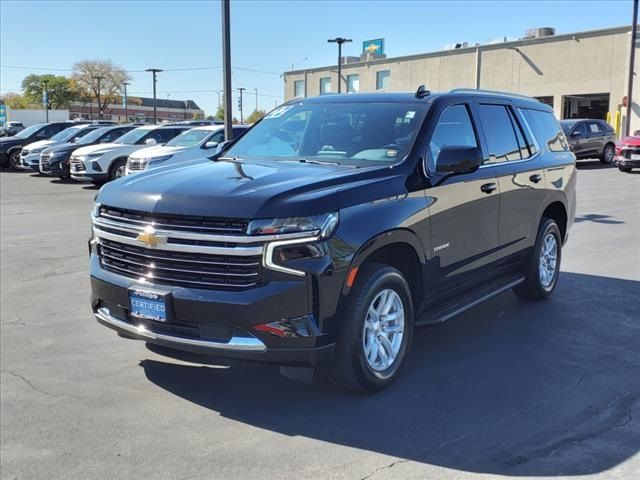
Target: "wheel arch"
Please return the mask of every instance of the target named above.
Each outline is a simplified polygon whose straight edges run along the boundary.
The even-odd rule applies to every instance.
[[[396,268],[405,276],[410,287],[415,308],[417,308],[424,294],[425,253],[422,244],[414,232],[404,229],[394,229],[379,234],[367,241],[355,254],[349,267],[343,286],[342,292],[346,297],[357,279],[358,270],[366,263],[376,263],[385,264]],[[357,270],[352,278],[353,269]]]
[[[558,226],[561,234],[561,239],[563,244],[567,237],[568,223],[568,215],[566,205],[561,201],[556,199],[549,202],[544,208],[539,218],[539,225],[543,218],[550,218],[554,220]]]

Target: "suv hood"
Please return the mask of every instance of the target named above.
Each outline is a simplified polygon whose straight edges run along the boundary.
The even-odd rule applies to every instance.
[[[149,159],[163,156],[168,155],[172,155],[179,152],[191,147],[158,146],[151,146],[139,150],[132,154],[130,158],[137,158],[135,159],[145,158]]]
[[[145,148],[145,145],[133,145],[113,143],[103,143],[101,144],[91,145],[79,148],[73,153],[78,156],[92,154],[102,154],[111,152],[115,150],[121,151],[124,153],[135,151],[141,148]]]
[[[102,188],[96,201],[109,206],[153,213],[159,213],[252,219],[291,216],[306,216],[335,211],[345,207],[406,192],[405,177],[400,167],[380,166],[360,168],[325,164],[321,165],[291,161],[271,161],[249,162],[230,160],[207,161],[151,170],[137,175],[127,176],[106,185]]]
[[[76,143],[67,142],[65,143],[57,144],[53,145],[46,149],[49,151],[56,151],[54,152],[63,151],[68,151],[78,149],[78,144]],[[85,147],[80,147],[83,148]]]
[[[38,140],[40,141],[33,142],[28,144],[24,146],[24,149],[30,151],[37,148],[46,148],[46,147],[56,143],[57,142],[55,142],[51,140]]]

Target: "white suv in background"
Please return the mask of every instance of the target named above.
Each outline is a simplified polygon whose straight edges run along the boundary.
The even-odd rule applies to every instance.
[[[128,175],[162,166],[173,165],[183,162],[213,155],[219,151],[224,138],[224,127],[219,125],[196,127],[182,133],[168,142],[163,146],[155,146],[138,150],[130,155],[127,162],[126,173]],[[234,138],[238,137],[248,130],[249,126],[238,125],[232,127]]]
[[[74,151],[70,160],[70,171],[72,179],[82,181],[91,181],[95,183],[100,183],[118,178],[125,174],[126,162],[129,155],[137,150],[158,144],[163,144],[190,128],[189,126],[171,125],[163,126],[149,125],[137,128],[128,132],[111,143],[87,146]]]

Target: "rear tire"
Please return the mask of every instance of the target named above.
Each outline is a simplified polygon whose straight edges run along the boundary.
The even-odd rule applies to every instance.
[[[126,163],[126,159],[121,158],[114,161],[109,170],[109,179],[112,181],[116,179],[120,178],[125,175]]]
[[[414,309],[409,285],[401,272],[392,267],[379,264],[368,264],[361,268],[355,285],[351,291],[342,310],[340,331],[336,344],[335,355],[329,373],[330,380],[339,387],[358,392],[371,392],[383,389],[394,381],[406,356],[412,341],[414,326]]]
[[[603,164],[608,165],[612,163],[615,155],[615,148],[613,144],[607,144],[604,148],[602,154],[600,158],[600,162]]]
[[[531,255],[526,261],[524,272],[525,276],[525,281],[513,288],[514,293],[519,297],[530,300],[542,300],[548,298],[554,290],[557,284],[560,269],[562,241],[560,231],[554,219],[543,218],[539,227],[536,241]]]
[[[619,167],[619,170],[622,172],[626,173],[630,173],[632,170],[632,168],[626,167]]]

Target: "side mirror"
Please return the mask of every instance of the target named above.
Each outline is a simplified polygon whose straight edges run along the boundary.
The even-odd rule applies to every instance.
[[[147,145],[156,145],[157,143],[157,141],[156,140],[152,138],[147,138],[144,143]]]
[[[209,141],[205,143],[204,147],[205,149],[209,149],[217,147],[220,144],[217,142],[213,141]]]
[[[436,164],[436,171],[440,173],[459,173],[472,171],[478,168],[482,162],[482,155],[480,151],[477,147],[459,146],[444,146],[437,157]]]
[[[571,137],[578,137],[583,135],[584,134],[580,131],[575,131],[570,134]]]
[[[216,151],[219,152],[223,151],[231,142],[232,141],[223,141],[223,142],[218,143]]]

